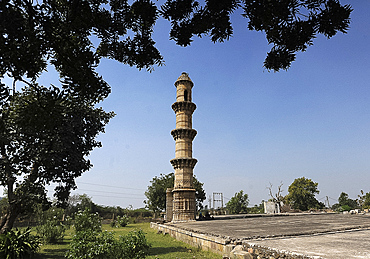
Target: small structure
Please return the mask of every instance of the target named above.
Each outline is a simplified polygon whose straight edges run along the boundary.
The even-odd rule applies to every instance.
[[[281,213],[281,206],[282,204],[278,202],[268,201],[264,201],[264,212],[267,214],[274,214]]]
[[[176,102],[171,105],[176,115],[176,129],[172,130],[171,133],[175,141],[175,158],[170,161],[175,171],[174,187],[167,189],[166,196],[166,221],[178,222],[195,220],[196,205],[195,200],[195,190],[193,187],[193,169],[198,161],[192,157],[192,142],[198,132],[192,128],[192,115],[196,108],[196,106],[192,101],[192,91],[193,83],[187,73],[183,72],[180,77],[176,80],[175,84],[177,92],[176,97]]]

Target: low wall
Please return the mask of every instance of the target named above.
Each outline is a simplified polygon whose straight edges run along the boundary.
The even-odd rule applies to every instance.
[[[203,250],[210,250],[219,254],[223,254],[225,246],[230,243],[230,240],[222,238],[205,235],[206,234],[196,233],[169,225],[151,222],[151,228],[156,229],[159,233],[168,234],[172,237],[176,239],[191,245],[194,246],[199,247]]]
[[[211,251],[223,255],[223,259],[262,259],[266,258],[271,259],[277,258],[294,259],[319,258],[321,257],[311,257],[286,251],[281,251],[271,248],[256,245],[251,242],[244,240],[242,241],[234,240],[230,238],[222,238],[201,233],[198,233],[183,229],[177,227],[169,224],[163,224],[151,222],[150,228],[157,229],[158,233],[167,234],[176,239],[196,247],[198,247],[204,250]]]

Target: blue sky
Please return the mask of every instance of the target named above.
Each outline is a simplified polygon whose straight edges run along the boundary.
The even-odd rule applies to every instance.
[[[78,179],[79,187],[78,193],[85,193],[92,197],[95,203],[125,207],[132,205],[137,208],[143,206],[144,192],[153,177],[174,171],[168,161],[174,157],[175,144],[170,132],[175,126],[175,115],[170,106],[177,98],[174,83],[184,70],[194,82],[193,101],[198,106],[193,115],[193,127],[199,132],[193,142],[193,156],[199,160],[193,172],[204,185],[208,198],[214,191],[223,193],[226,202],[237,192],[242,190],[249,195],[251,206],[269,198],[267,187],[271,183],[276,187],[282,182],[286,195],[288,187],[296,178],[304,176],[319,183],[318,200],[328,196],[333,204],[343,190],[352,198],[356,198],[361,189],[370,192],[370,88],[369,49],[370,1],[348,1],[354,8],[350,31],[346,34],[339,34],[328,41],[323,35],[318,37],[307,51],[299,54],[291,69],[277,73],[266,71],[262,66],[265,57],[270,48],[263,34],[245,30],[247,21],[238,15],[233,16],[234,35],[229,41],[221,44],[214,44],[207,38],[195,39],[190,47],[183,48],[168,40],[169,24],[161,20],[156,25],[154,38],[165,60],[165,66],[158,67],[151,73],[126,66],[110,60],[103,61],[98,70],[112,87],[112,94],[104,101],[103,106],[108,111],[113,110],[117,115],[107,126],[105,134],[100,136],[103,147],[94,151],[90,158],[95,167]]]
[[[184,70],[194,82],[193,101],[198,106],[193,115],[193,127],[199,132],[193,142],[193,156],[199,160],[193,172],[204,185],[208,197],[214,192],[220,192],[228,199],[241,189],[249,195],[251,206],[269,198],[267,187],[271,183],[276,187],[283,181],[284,195],[294,179],[303,176],[319,183],[319,199],[329,196],[332,204],[343,190],[355,199],[362,189],[370,192],[370,116],[369,21],[370,1],[348,1],[354,8],[350,31],[346,34],[339,34],[328,41],[323,35],[318,37],[307,51],[298,55],[290,70],[276,73],[266,71],[262,66],[265,57],[270,48],[263,34],[246,30],[246,20],[237,15],[233,16],[234,35],[229,41],[221,44],[214,44],[206,38],[195,39],[190,47],[182,48],[168,40],[169,24],[161,20],[156,25],[154,38],[165,60],[165,66],[155,68],[155,72],[149,73],[108,60],[102,61],[99,71],[112,88],[112,93],[102,105],[107,110],[113,110],[117,114],[107,127],[105,134],[99,137],[104,147],[94,151],[90,157],[95,167],[77,180],[79,187],[78,193],[87,193],[97,204],[143,207],[144,192],[153,177],[174,171],[168,161],[174,157],[175,144],[170,132],[175,126],[175,115],[171,108],[176,96],[174,83]]]
[[[277,73],[265,71],[263,61],[270,48],[263,33],[247,31],[246,27],[247,21],[238,15],[233,15],[234,36],[227,42],[215,45],[207,38],[195,39],[190,47],[183,48],[168,39],[169,23],[160,19],[156,25],[154,39],[165,60],[165,66],[155,68],[154,72],[141,71],[110,60],[103,60],[98,70],[112,88],[112,93],[101,105],[108,111],[113,111],[117,114],[106,128],[106,133],[99,136],[104,147],[93,151],[90,157],[94,167],[77,180],[79,189],[72,193],[88,194],[96,204],[126,207],[130,205],[136,208],[143,207],[144,193],[152,178],[173,171],[169,160],[174,158],[175,144],[170,132],[175,126],[175,115],[170,106],[176,99],[175,81],[183,71],[187,72],[194,83],[193,101],[198,106],[193,115],[193,127],[199,132],[193,142],[193,156],[199,160],[193,172],[204,185],[208,197],[214,192],[223,193],[226,202],[237,192],[242,190],[249,195],[251,206],[269,198],[267,187],[271,183],[275,188],[282,182],[285,196],[290,184],[298,177],[307,177],[318,183],[320,202],[327,196],[332,205],[343,190],[353,199],[362,191],[370,192],[370,53],[369,49],[370,1],[366,0],[340,1],[351,4],[353,8],[351,28],[347,34],[339,34],[329,40],[320,35],[307,51],[299,54],[289,70]],[[43,77],[46,82],[57,82],[57,77],[52,73]]]

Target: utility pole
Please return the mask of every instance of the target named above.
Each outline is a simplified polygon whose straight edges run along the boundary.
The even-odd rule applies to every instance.
[[[213,206],[215,210],[216,208],[215,203],[217,202],[221,202],[221,208],[223,208],[223,193],[218,193],[214,192],[213,195]]]
[[[327,204],[329,209],[330,209],[329,198],[330,197],[326,196]]]

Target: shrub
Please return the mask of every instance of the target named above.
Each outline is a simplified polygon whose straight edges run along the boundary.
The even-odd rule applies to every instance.
[[[111,226],[114,227],[123,227],[127,226],[127,225],[129,222],[129,217],[127,215],[123,215],[121,218],[121,216],[117,216],[117,219],[112,221]]]
[[[342,207],[341,205],[341,210],[344,211],[350,211],[351,209],[352,208],[348,205],[343,205]]]
[[[36,228],[37,235],[40,236],[43,243],[56,243],[63,240],[65,232],[65,227],[62,223],[62,221],[64,210],[59,208],[53,208],[46,211],[40,212],[38,214],[38,218],[39,224]]]
[[[86,231],[101,232],[101,221],[100,217],[97,213],[93,214],[88,210],[86,210],[82,212],[81,211],[76,214],[75,217],[75,221],[74,225],[76,232],[82,231]]]
[[[102,232],[98,233],[94,231],[78,231],[72,239],[72,241],[70,244],[70,248],[66,255],[66,259],[106,259],[115,258],[114,253],[116,241],[112,232]]]
[[[140,259],[144,258],[148,255],[148,251],[150,247],[143,232],[141,231],[133,231],[124,236],[120,236],[118,240],[114,238],[113,232],[104,232],[84,231],[76,232],[76,234],[73,238],[69,250],[66,255],[66,259]]]
[[[16,259],[31,258],[35,254],[38,249],[40,244],[38,238],[30,234],[31,230],[32,229],[28,228],[22,232],[20,229],[15,231],[11,230],[5,233],[0,235],[0,258],[9,259]]]
[[[123,259],[121,258],[130,259],[141,259],[148,255],[148,250],[150,246],[147,241],[143,232],[141,231],[133,231],[124,236],[120,236],[118,240],[114,238],[113,233],[101,231],[101,221],[98,214],[92,214],[86,210],[83,212],[79,212],[75,217],[75,227],[76,233],[72,239],[69,250],[66,254],[66,259]],[[117,217],[118,224],[127,225],[128,219],[127,215],[122,217]]]
[[[65,254],[67,259],[98,259],[113,258],[112,256],[114,249],[115,240],[113,234],[109,232],[102,232],[101,225],[101,221],[100,216],[96,213],[90,213],[90,210],[87,210],[78,212],[75,216],[75,220],[74,225],[76,233],[73,237],[71,242],[69,251]]]
[[[140,231],[132,231],[128,233],[128,234],[124,236],[120,236],[119,239],[117,246],[118,246],[116,253],[116,258],[136,259],[140,259],[145,258],[148,254],[148,253],[150,246],[147,241],[145,235],[142,230],[138,230]]]
[[[48,221],[47,221],[43,224],[36,227],[36,232],[38,236],[40,236],[41,239],[43,243],[56,243],[63,240],[65,232],[65,226],[58,221],[52,220]]]

